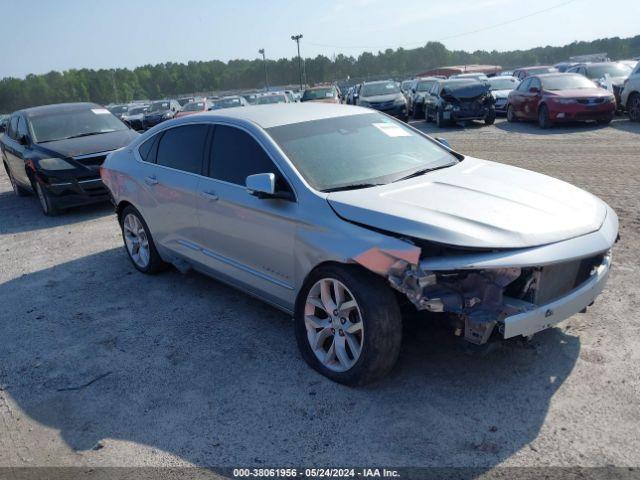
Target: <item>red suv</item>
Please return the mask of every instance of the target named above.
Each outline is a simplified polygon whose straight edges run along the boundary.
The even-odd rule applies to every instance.
[[[507,120],[513,122],[520,120],[537,120],[540,128],[548,128],[557,122],[574,121],[596,121],[601,124],[608,124],[613,118],[616,107],[615,97],[608,91],[599,87],[590,80],[578,74],[558,73],[554,74],[537,75],[528,77],[514,90],[508,95]]]

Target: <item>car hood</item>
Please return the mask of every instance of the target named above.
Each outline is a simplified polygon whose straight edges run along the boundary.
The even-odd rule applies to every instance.
[[[495,99],[496,98],[506,98],[510,95],[508,94],[514,89],[506,89],[504,90],[492,90],[491,92]]]
[[[46,154],[51,155],[65,157],[73,157],[77,156],[111,151],[126,146],[140,134],[130,129],[118,131],[78,138],[52,141],[43,143],[37,145],[39,150]]]
[[[552,243],[597,231],[606,217],[606,204],[591,194],[562,181],[540,174],[512,166],[467,157],[459,164],[404,181],[371,188],[329,193],[327,199],[330,205],[339,216],[349,221],[382,230],[447,245],[475,248],[524,248]]]
[[[459,86],[451,87],[446,87],[441,94],[441,97],[445,99],[472,100],[483,96],[490,92],[487,86],[480,82],[475,83],[471,83]]]
[[[399,98],[404,98],[402,93],[396,93],[381,95],[371,96],[365,97],[361,97],[361,100],[372,103],[380,103],[385,102],[392,101]]]
[[[547,90],[545,91],[547,95],[562,97],[573,98],[579,98],[586,97],[590,98],[597,97],[609,96],[612,94],[610,92],[604,89],[600,88],[585,88],[583,89],[550,90],[552,91]]]

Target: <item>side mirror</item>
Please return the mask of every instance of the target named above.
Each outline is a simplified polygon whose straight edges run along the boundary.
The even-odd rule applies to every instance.
[[[434,139],[442,145],[449,149],[452,149],[452,147],[449,142],[445,139],[440,137],[437,137]]]
[[[276,192],[276,178],[274,173],[261,173],[248,176],[245,181],[245,185],[248,192],[252,195],[262,199],[269,198],[289,200],[293,200],[293,195],[289,192]]]
[[[29,144],[29,139],[27,135],[23,134],[24,135],[20,135],[17,139],[19,144],[25,146]]]
[[[536,94],[540,93],[540,90],[536,87],[530,87],[529,89],[529,93]]]
[[[6,131],[6,127],[4,123],[2,124],[0,124],[0,133],[5,133]]]
[[[414,95],[416,92],[416,88],[412,88],[411,91]]]

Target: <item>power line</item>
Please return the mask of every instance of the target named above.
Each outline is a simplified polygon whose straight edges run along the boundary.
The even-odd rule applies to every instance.
[[[510,24],[560,8],[575,2],[577,0],[569,0],[562,3],[518,17],[506,21],[480,28],[444,37],[433,41],[443,41],[481,32]],[[345,46],[316,43],[306,42],[307,45],[326,48],[343,49],[378,49],[389,48],[389,45]],[[424,45],[425,42],[414,42],[397,46],[400,47],[406,47]]]

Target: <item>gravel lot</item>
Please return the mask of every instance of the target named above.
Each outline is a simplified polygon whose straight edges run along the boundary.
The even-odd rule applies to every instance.
[[[609,126],[577,125],[542,131],[533,125],[498,122],[492,127],[475,126],[442,130],[420,122],[414,125],[448,139],[458,151],[482,158],[492,159],[556,176],[600,196],[616,210],[621,220],[621,239],[614,251],[614,265],[608,288],[590,310],[536,336],[532,343],[507,342],[483,356],[467,354],[443,328],[413,319],[406,327],[403,351],[395,372],[381,383],[357,390],[333,384],[307,367],[298,355],[290,317],[205,276],[171,271],[152,277],[137,273],[127,259],[113,212],[109,205],[80,208],[55,218],[44,218],[34,197],[15,198],[3,170],[0,178],[0,466],[335,466],[572,466],[640,466],[640,125],[618,118]]]

